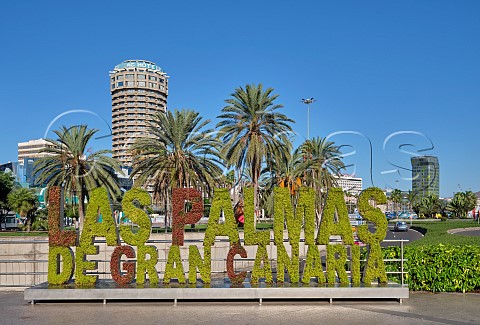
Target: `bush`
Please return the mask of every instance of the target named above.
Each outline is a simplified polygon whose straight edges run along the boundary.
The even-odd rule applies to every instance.
[[[480,290],[480,247],[472,245],[458,246],[440,244],[418,247],[406,247],[404,253],[404,258],[408,260],[404,263],[404,270],[409,273],[404,277],[411,290],[417,291],[421,290],[435,292],[468,292]],[[383,257],[392,259],[400,257],[400,249],[397,247],[390,247],[383,250]],[[387,271],[400,270],[400,262],[391,262],[386,264]],[[400,281],[399,275],[389,275],[389,280]]]

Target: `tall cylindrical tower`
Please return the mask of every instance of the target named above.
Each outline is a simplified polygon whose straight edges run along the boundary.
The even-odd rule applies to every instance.
[[[165,112],[166,110],[168,91],[168,76],[159,66],[152,62],[143,60],[127,60],[114,67],[114,71],[110,71],[111,92],[112,98],[112,145],[113,157],[119,160],[122,165],[127,166],[132,166],[132,158],[128,151],[130,145],[134,142],[136,138],[148,136],[148,123],[152,121],[155,114],[159,112]]]

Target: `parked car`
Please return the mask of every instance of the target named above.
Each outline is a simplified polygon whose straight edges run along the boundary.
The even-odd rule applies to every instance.
[[[394,227],[394,231],[408,231],[408,226],[406,222],[404,221],[399,221],[398,223],[397,221]]]
[[[385,212],[386,218],[390,220],[390,219],[394,219],[396,218],[396,214],[391,212]]]
[[[418,215],[416,213],[412,213],[405,211],[401,213],[400,213],[398,217],[402,219],[418,219]]]

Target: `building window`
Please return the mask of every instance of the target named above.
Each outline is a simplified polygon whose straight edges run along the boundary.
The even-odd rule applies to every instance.
[[[149,76],[149,80],[156,81],[157,81],[157,77],[153,76]]]
[[[117,87],[121,87],[125,84],[123,82],[117,82]]]
[[[141,87],[145,87],[146,86],[146,82],[144,81],[140,81],[139,83],[138,81],[138,86]]]
[[[123,81],[124,76],[122,75],[117,75],[116,79],[119,81]]]
[[[129,80],[133,80],[134,78],[134,74],[126,74],[125,78]]]
[[[132,81],[127,81],[126,84],[128,86],[132,86],[133,87],[134,86],[134,82]]]
[[[142,74],[138,74],[137,77],[138,80],[145,80],[146,78],[146,76]]]

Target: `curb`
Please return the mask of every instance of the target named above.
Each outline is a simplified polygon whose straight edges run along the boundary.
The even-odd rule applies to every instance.
[[[451,229],[447,230],[447,233],[451,234],[455,234],[460,232],[469,231],[480,231],[480,227],[471,227],[469,228],[461,228]]]

